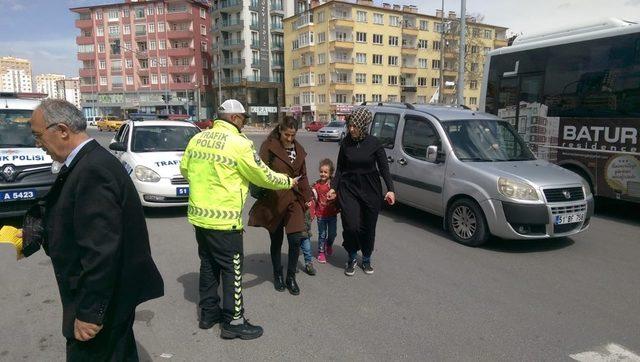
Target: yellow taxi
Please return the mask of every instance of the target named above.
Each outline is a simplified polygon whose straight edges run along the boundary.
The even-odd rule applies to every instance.
[[[116,131],[121,127],[124,122],[124,121],[114,116],[102,116],[96,123],[96,125],[99,131]]]

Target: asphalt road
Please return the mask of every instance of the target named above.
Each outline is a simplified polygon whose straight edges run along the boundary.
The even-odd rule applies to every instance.
[[[572,238],[525,242],[492,240],[483,248],[468,248],[453,242],[441,229],[442,219],[408,207],[396,206],[384,209],[379,219],[374,259],[375,275],[368,276],[359,269],[351,279],[342,273],[347,254],[340,247],[327,264],[317,265],[318,275],[297,274],[302,293],[298,296],[277,292],[272,288],[268,235],[263,229],[246,228],[244,290],[246,317],[265,328],[264,336],[254,341],[220,340],[218,325],[207,331],[197,329],[198,272],[199,265],[193,229],[187,222],[184,208],[146,211],[153,255],[165,281],[165,297],[145,303],[138,308],[134,327],[142,360],[204,361],[209,360],[329,360],[530,361],[589,360],[608,354],[616,359],[640,353],[640,207],[601,201],[589,230]],[[9,245],[0,245],[0,361],[44,361],[63,360],[65,342],[60,332],[61,308],[50,261],[42,252],[18,263]],[[338,144],[317,142],[311,133],[301,132],[298,137],[309,154],[307,164],[312,181],[320,158],[337,156]],[[94,133],[103,145],[112,135]],[[265,135],[252,134],[257,147]],[[340,227],[337,245],[341,244]]]

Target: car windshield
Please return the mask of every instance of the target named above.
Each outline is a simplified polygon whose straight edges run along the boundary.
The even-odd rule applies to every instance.
[[[441,122],[452,144],[455,155],[462,161],[473,162],[491,162],[532,160],[536,158],[508,122],[496,120],[458,120]]]
[[[187,126],[139,126],[134,128],[132,143],[132,152],[155,152],[178,151],[184,151],[190,139],[200,131],[195,127]]]
[[[337,128],[338,127],[342,127],[346,124],[343,122],[335,121],[331,121],[327,126],[328,127],[333,127]]]
[[[32,110],[26,110],[4,109],[0,109],[0,147],[13,147],[17,148],[22,147],[36,147],[35,140],[32,136],[31,129],[29,121],[32,114]]]

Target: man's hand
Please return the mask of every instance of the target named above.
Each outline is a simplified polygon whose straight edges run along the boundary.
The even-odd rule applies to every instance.
[[[292,188],[296,187],[298,184],[298,182],[301,177],[302,176],[298,176],[294,178],[292,178],[291,187]]]
[[[327,199],[328,201],[335,200],[336,198],[336,193],[334,189],[330,189],[327,194]]]
[[[87,341],[95,337],[99,333],[103,326],[85,322],[75,319],[74,324],[74,336],[76,340],[83,341]]]
[[[386,193],[385,197],[385,201],[390,205],[394,205],[395,203],[395,193],[390,191]]]

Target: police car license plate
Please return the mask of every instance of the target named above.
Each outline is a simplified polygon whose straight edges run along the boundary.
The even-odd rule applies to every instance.
[[[558,215],[556,216],[555,220],[555,224],[558,225],[572,223],[576,223],[584,221],[585,215],[585,213],[572,213],[574,214]]]
[[[20,190],[16,190],[0,191],[0,201],[3,202],[7,201],[26,200],[30,200],[36,198],[37,193],[35,189],[22,189]]]
[[[188,196],[189,194],[189,187],[180,187],[176,188],[176,196]]]

